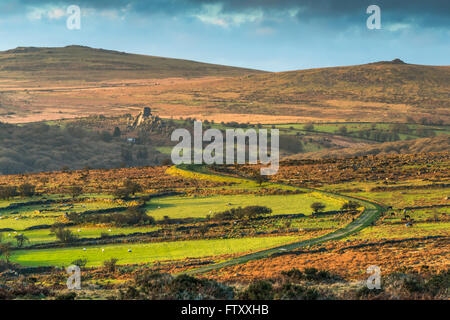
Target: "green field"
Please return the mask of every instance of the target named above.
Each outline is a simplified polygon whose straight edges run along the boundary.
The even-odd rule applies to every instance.
[[[257,196],[259,195],[225,195],[202,197],[175,197],[161,198],[156,200],[147,206],[147,214],[159,220],[166,216],[170,218],[185,218],[189,217],[204,218],[215,213],[238,207],[253,206],[257,205],[269,207],[273,210],[272,215],[295,214],[303,214],[308,215],[312,213],[310,206],[313,202],[321,201],[327,204],[327,211],[339,210],[344,201],[337,199],[320,197],[318,193],[307,193],[309,194]]]
[[[439,223],[417,223],[410,227],[406,227],[405,224],[387,225],[379,225],[367,228],[359,232],[342,240],[354,240],[356,239],[373,241],[383,239],[394,239],[417,238],[432,236],[450,236],[450,222],[441,222]]]
[[[67,228],[70,230],[76,235],[80,238],[98,238],[102,236],[102,234],[106,234],[111,236],[116,235],[125,235],[135,233],[145,233],[153,231],[158,230],[158,227],[153,226],[143,227],[122,227],[122,228],[103,226],[105,227],[80,226]],[[14,242],[14,236],[18,234],[23,234],[30,240],[24,244],[26,246],[36,244],[49,243],[53,242],[57,242],[55,235],[51,234],[50,229],[41,229],[43,230],[38,230],[19,232],[3,232],[4,238],[5,236],[5,241],[10,240]]]

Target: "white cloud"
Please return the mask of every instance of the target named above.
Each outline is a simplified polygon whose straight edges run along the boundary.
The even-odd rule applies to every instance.
[[[412,25],[407,23],[396,23],[394,24],[388,25],[386,29],[389,31],[394,32],[400,31],[412,28]]]
[[[62,18],[66,16],[66,12],[63,8],[59,7],[46,7],[44,8],[30,8],[27,17],[30,20],[41,20],[45,18],[51,20],[57,20]]]
[[[238,26],[244,23],[261,21],[263,17],[263,10],[250,10],[246,12],[240,13],[226,13],[222,12],[223,6],[222,4],[207,4],[203,5],[201,11],[193,16],[198,19],[202,22],[206,24],[211,24],[223,27]]]
[[[47,13],[48,18],[51,19],[56,19],[56,20],[61,18],[65,16],[66,16],[66,12],[60,8],[56,8],[49,10]]]

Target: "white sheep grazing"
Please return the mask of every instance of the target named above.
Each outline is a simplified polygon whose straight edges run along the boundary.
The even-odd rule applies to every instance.
[[[102,249],[102,252],[106,251],[104,250],[106,249]]]
[[[107,231],[111,232],[113,230],[110,229]]]
[[[83,251],[86,251],[86,248],[83,248]]]
[[[128,249],[128,252],[132,252],[132,250],[130,249]]]
[[[81,229],[78,229],[77,232],[81,232]]]

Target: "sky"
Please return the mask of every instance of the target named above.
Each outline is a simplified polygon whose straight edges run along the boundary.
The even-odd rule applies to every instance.
[[[272,71],[282,71],[331,66],[353,65],[399,58],[408,63],[432,65],[450,65],[450,0],[444,0],[235,0],[0,0],[0,51],[22,46],[57,47],[73,44],[143,54],[186,59]],[[366,10],[373,4],[380,8],[380,29],[368,29],[367,21],[375,12]],[[75,21],[68,7],[74,5],[80,8],[80,29],[68,29],[66,20]]]

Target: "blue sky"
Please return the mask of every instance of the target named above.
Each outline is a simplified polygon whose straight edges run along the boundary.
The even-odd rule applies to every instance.
[[[145,54],[186,59],[274,71],[280,71],[330,66],[349,65],[400,58],[409,63],[436,65],[450,65],[450,0],[348,0],[226,0],[222,1],[208,0],[0,0],[0,51],[22,46],[62,46],[74,44]],[[366,26],[367,15],[366,10],[371,3],[381,7],[381,30],[369,30]],[[81,9],[81,30],[68,30],[66,26],[68,5],[78,5]]]

